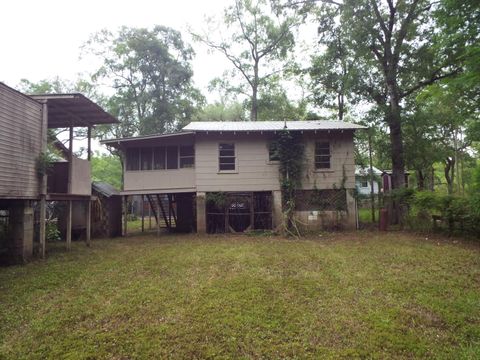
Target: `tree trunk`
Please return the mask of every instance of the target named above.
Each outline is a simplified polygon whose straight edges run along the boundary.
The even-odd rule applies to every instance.
[[[447,157],[445,160],[445,165],[444,172],[447,185],[448,194],[450,195],[453,193],[454,173],[455,163],[455,159],[453,158]]]
[[[435,170],[433,166],[432,166],[429,172],[429,190],[433,192],[434,191],[435,181]]]
[[[343,121],[344,113],[344,95],[342,94],[338,94],[338,119],[339,121]]]
[[[259,72],[258,66],[258,62],[255,62],[254,67],[254,77],[252,87],[252,103],[250,116],[250,120],[253,121],[257,121],[258,113],[258,103],[257,99],[258,95],[258,84],[259,80],[258,79],[258,70]]]
[[[401,112],[399,94],[396,83],[395,76],[391,75],[387,75],[387,84],[389,104],[387,111],[387,118],[390,132],[391,148],[392,170],[392,189],[401,189],[405,187],[405,166],[401,120]],[[392,223],[399,223],[402,225],[407,214],[407,204],[404,204],[402,200],[393,202],[393,213],[391,219]]]
[[[394,189],[399,189],[405,187],[405,167],[403,143],[403,138],[401,124],[401,120],[400,107],[397,100],[391,99],[391,104],[389,108],[389,113],[388,115],[389,119],[388,123],[389,123],[391,146],[392,172],[392,185]]]
[[[425,176],[422,170],[418,169],[417,170],[417,182],[418,190],[424,190],[425,188]]]

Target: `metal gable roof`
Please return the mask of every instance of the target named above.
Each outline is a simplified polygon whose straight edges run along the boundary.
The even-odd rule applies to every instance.
[[[224,132],[243,131],[279,131],[285,129],[286,124],[286,129],[295,131],[322,130],[352,130],[363,129],[367,127],[357,124],[340,121],[318,120],[312,120],[310,121],[258,121],[254,122],[250,121],[234,122],[236,121],[216,122],[218,121],[194,122],[190,123],[181,130],[186,131],[191,131],[198,132],[209,131],[216,132],[220,131]]]

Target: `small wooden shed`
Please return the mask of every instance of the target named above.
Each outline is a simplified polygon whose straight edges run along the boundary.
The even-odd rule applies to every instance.
[[[109,184],[102,182],[92,182],[92,195],[97,198],[92,204],[92,233],[93,237],[101,238],[104,237],[116,237],[122,235],[122,200],[119,191]]]

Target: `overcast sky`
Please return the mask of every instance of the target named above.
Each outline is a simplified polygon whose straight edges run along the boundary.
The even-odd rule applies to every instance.
[[[223,9],[232,2],[225,0],[180,0],[164,1],[142,0],[86,0],[74,2],[63,0],[3,0],[1,7],[0,34],[1,44],[0,69],[0,81],[14,87],[24,78],[34,82],[43,79],[50,79],[58,76],[63,79],[75,80],[80,73],[86,76],[99,65],[87,59],[80,59],[80,48],[92,34],[104,28],[114,30],[123,25],[135,27],[151,27],[156,24],[169,26],[182,32],[186,41],[193,45],[197,54],[193,62],[195,84],[205,93],[209,80],[222,74],[225,69],[229,68],[229,63],[218,53],[209,54],[204,46],[192,43],[187,30],[188,26],[197,31],[206,28],[205,16],[221,16]]]
[[[79,59],[81,45],[86,42],[91,34],[105,28],[114,30],[123,25],[135,27],[150,27],[156,24],[165,25],[181,31],[185,35],[185,39],[190,42],[187,32],[187,24],[196,29],[205,28],[204,15],[220,15],[228,1],[214,0],[201,1],[189,0],[157,1],[150,0],[86,0],[75,2],[63,0],[3,0],[1,7],[0,34],[1,44],[0,69],[0,80],[14,87],[24,78],[33,81],[56,77],[74,80],[81,74],[87,74],[93,71],[97,65],[85,59]],[[193,44],[197,54],[193,63],[195,84],[204,90],[210,79],[221,74],[228,65],[220,54],[208,54],[206,49],[198,44]]]

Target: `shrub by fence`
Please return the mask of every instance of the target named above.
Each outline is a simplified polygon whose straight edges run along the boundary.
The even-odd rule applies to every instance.
[[[480,238],[480,194],[473,194],[472,196],[466,197],[455,195],[449,195],[426,191],[414,191],[410,189],[404,189],[401,191],[392,193],[391,197],[393,201],[400,201],[408,206],[408,215],[406,221],[406,226],[413,230],[436,231],[442,231],[450,234],[455,234],[473,236]]]

